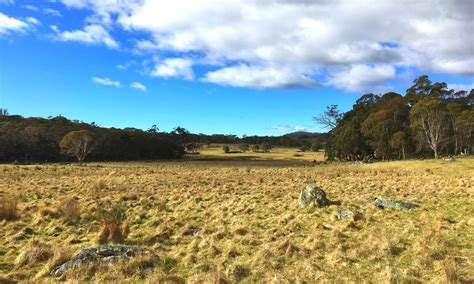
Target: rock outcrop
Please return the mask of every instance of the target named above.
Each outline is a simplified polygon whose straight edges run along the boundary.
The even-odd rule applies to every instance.
[[[92,263],[107,263],[116,262],[120,260],[124,260],[131,259],[135,257],[144,256],[154,256],[153,252],[148,249],[141,247],[133,246],[118,245],[114,246],[94,246],[85,248],[77,254],[70,260],[62,264],[51,270],[50,274],[53,276],[60,276],[69,270],[80,267],[80,266]]]
[[[387,208],[392,208],[404,210],[410,210],[419,207],[419,205],[412,203],[399,201],[388,199],[378,197],[374,197],[376,198],[369,199],[367,203],[367,204],[371,204],[378,208],[382,209]]]

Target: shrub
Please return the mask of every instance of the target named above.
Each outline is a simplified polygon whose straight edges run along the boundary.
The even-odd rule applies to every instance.
[[[78,220],[80,216],[80,206],[78,201],[74,198],[64,198],[60,203],[58,207],[58,210],[62,216],[64,220],[68,223],[72,223]]]
[[[303,146],[299,147],[299,149],[301,152],[305,152],[308,151],[308,147],[306,146]]]
[[[320,143],[316,142],[312,143],[311,147],[311,151],[316,152],[318,152],[321,148],[321,147]]]
[[[265,142],[261,144],[260,149],[264,152],[269,152],[272,148],[272,146],[267,142]]]
[[[239,149],[244,153],[250,150],[248,149],[250,148],[249,145],[244,143],[244,144],[239,145]]]
[[[253,153],[254,152],[258,152],[260,150],[260,146],[258,145],[253,145],[252,148]]]
[[[108,209],[104,209],[99,205],[97,211],[99,221],[101,221],[102,225],[98,240],[101,243],[109,241],[116,243],[120,243],[124,241],[127,237],[129,233],[129,229],[128,224],[126,218],[126,212],[122,205],[117,204]]]
[[[9,195],[5,195],[1,197],[0,198],[0,220],[14,220],[18,218],[17,206],[18,202],[16,197]]]
[[[225,153],[229,153],[230,151],[230,150],[229,146],[226,145],[222,147],[222,149],[224,152]]]

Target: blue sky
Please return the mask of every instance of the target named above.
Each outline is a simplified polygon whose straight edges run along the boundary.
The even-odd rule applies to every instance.
[[[427,74],[435,81],[446,81],[451,88],[468,90],[474,86],[473,1],[420,1],[414,4],[400,5],[398,1],[358,1],[338,1],[319,3],[312,1],[207,1],[87,0],[60,0],[40,1],[0,0],[0,107],[8,109],[13,114],[44,117],[60,115],[106,126],[148,128],[155,123],[164,132],[180,125],[196,133],[219,133],[243,135],[279,135],[297,130],[324,131],[312,122],[312,116],[322,112],[328,104],[338,104],[342,110],[348,110],[359,96],[367,92],[381,93],[391,91],[403,92],[418,75]],[[332,13],[346,19],[342,25]]]

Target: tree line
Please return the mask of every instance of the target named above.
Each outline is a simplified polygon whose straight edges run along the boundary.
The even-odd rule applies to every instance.
[[[99,127],[93,123],[89,124],[77,121],[72,121],[60,116],[47,119],[41,118],[26,118],[16,115],[10,115],[3,109],[0,113],[0,162],[50,162],[65,161],[76,159],[81,162],[86,158],[93,161],[151,160],[156,159],[176,159],[182,157],[184,153],[184,149],[177,136],[169,133],[162,133],[131,128],[120,129]]]
[[[219,134],[211,135],[190,133],[187,129],[178,126],[170,132],[160,132],[159,128],[155,125],[146,130],[131,128],[118,129],[100,127],[94,123],[90,124],[75,120],[70,120],[62,116],[43,118],[27,118],[17,115],[9,115],[8,111],[0,108],[0,162],[48,162],[69,161],[75,159],[82,163],[86,158],[90,161],[117,161],[167,159],[180,159],[186,152],[192,152],[204,145],[219,144],[263,145],[290,147],[310,147],[315,144],[324,145],[327,134],[298,132],[281,136],[249,136],[239,137],[235,135],[227,135]]]
[[[425,75],[414,80],[413,85],[407,89],[404,96],[393,91],[382,95],[366,94],[360,97],[353,106],[351,110],[342,114],[335,105],[329,106],[326,112],[314,118],[316,122],[325,126],[330,129],[328,138],[325,145],[326,156],[330,160],[362,160],[369,156],[379,159],[404,159],[408,157],[423,157],[432,156],[437,158],[441,155],[467,155],[473,153],[474,139],[474,88],[469,91],[456,91],[449,89],[445,82],[433,82]]]

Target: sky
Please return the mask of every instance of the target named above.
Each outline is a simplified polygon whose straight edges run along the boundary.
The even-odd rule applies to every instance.
[[[296,131],[326,132],[312,121],[312,117],[323,112],[328,105],[335,104],[343,111],[349,110],[357,98],[366,93],[382,94],[391,91],[403,93],[419,75],[428,74],[433,81],[445,81],[452,89],[469,91],[474,85],[474,1],[466,0],[228,0],[23,0],[0,0],[0,107],[23,116],[45,117],[61,115],[106,127],[133,127],[146,129],[156,124],[163,132],[180,125],[194,133],[250,135],[279,135]]]

